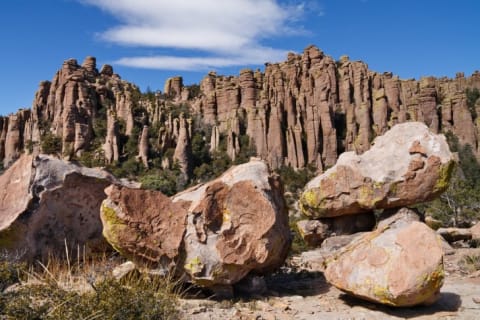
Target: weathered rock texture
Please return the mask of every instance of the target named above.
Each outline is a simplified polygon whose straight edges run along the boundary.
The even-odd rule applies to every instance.
[[[17,252],[21,254],[24,259],[46,258],[49,253],[60,254],[65,253],[65,242],[71,250],[79,248],[88,252],[94,249],[104,249],[106,244],[102,236],[102,226],[99,215],[101,202],[105,199],[106,195],[103,190],[112,182],[121,183],[112,176],[103,170],[85,168],[50,157],[44,155],[36,157],[24,155],[0,177],[0,250],[6,250],[13,253]]]
[[[96,136],[95,121],[103,118],[105,109],[109,109],[125,130],[122,134],[129,136],[143,115],[151,124],[159,123],[158,144],[161,152],[176,145],[178,136],[169,115],[172,105],[183,103],[191,107],[191,114],[208,126],[216,126],[215,134],[231,139],[229,155],[235,157],[242,146],[239,142],[238,136],[247,135],[255,148],[258,156],[267,161],[273,169],[285,164],[299,169],[311,163],[322,170],[335,164],[338,155],[345,151],[365,152],[373,138],[384,133],[395,124],[411,121],[422,121],[434,132],[452,131],[462,144],[470,144],[476,154],[480,156],[479,103],[468,107],[465,91],[468,87],[480,89],[480,72],[475,72],[470,78],[458,73],[455,79],[426,77],[419,80],[402,80],[390,73],[379,73],[369,70],[367,65],[360,61],[351,61],[345,56],[336,61],[314,46],[309,46],[300,54],[289,54],[285,62],[266,64],[265,72],[243,69],[238,77],[221,76],[211,72],[200,82],[200,92],[192,99],[180,76],[168,79],[165,84],[165,95],[152,94],[149,99],[140,99],[138,89],[114,74],[111,66],[104,66],[98,73],[94,57],[87,57],[81,67],[74,59],[66,60],[51,82],[42,82],[35,96],[31,112],[23,109],[14,115],[0,118],[0,159],[8,166],[30,142],[38,142],[43,134],[49,131],[61,138],[63,143],[63,154],[69,157],[87,150]],[[107,161],[111,161],[115,149],[113,122],[110,123],[105,149],[109,152]],[[219,139],[212,137],[212,150]],[[139,112],[139,105],[145,110]],[[209,142],[211,137],[204,137]]]
[[[472,235],[472,239],[476,240],[480,240],[480,222],[477,222],[474,226],[470,228],[470,230]]]
[[[327,238],[335,236],[350,235],[359,232],[370,231],[375,227],[376,221],[373,212],[364,213],[353,215],[349,215],[331,218],[326,218],[315,220],[301,220],[296,224],[301,236],[308,245],[314,247],[319,246]]]
[[[130,259],[139,261],[153,266],[160,264],[167,267],[172,263],[176,263],[179,257],[186,226],[187,209],[172,200],[160,192],[114,186],[110,186],[105,191],[108,196],[104,201],[101,208],[101,217],[103,224],[103,234],[110,244],[123,255]]]
[[[191,188],[169,199],[159,192],[121,188],[113,186],[106,190],[109,196],[102,204],[102,220],[104,224],[104,234],[110,243],[119,251],[135,261],[151,264],[161,268],[169,268],[176,264],[176,271],[185,273],[194,283],[209,287],[234,284],[251,272],[261,272],[278,267],[284,262],[289,247],[290,237],[287,212],[283,197],[282,185],[276,177],[270,175],[266,164],[258,160],[253,160],[248,163],[231,168],[220,177],[208,183]]]
[[[467,228],[440,228],[436,230],[437,234],[443,237],[449,243],[462,240],[468,240],[472,239],[472,233],[471,229]]]
[[[440,238],[426,225],[417,221],[412,221],[408,216],[407,209],[401,209],[399,213],[381,222],[375,231],[362,235],[343,248],[326,262],[327,266],[324,274],[327,280],[341,290],[367,300],[394,306],[410,306],[433,303],[436,299],[443,283],[444,274],[443,269],[443,252]]]
[[[410,122],[397,125],[382,136],[375,139],[373,147],[362,155],[358,155],[354,152],[348,152],[341,155],[335,166],[310,181],[300,199],[300,207],[305,214],[314,218],[339,216],[371,211],[375,209],[385,209],[406,206],[433,199],[447,188],[453,166],[454,160],[444,136],[432,133],[424,123]]]

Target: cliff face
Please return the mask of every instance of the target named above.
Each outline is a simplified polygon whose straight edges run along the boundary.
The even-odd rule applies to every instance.
[[[7,117],[0,118],[0,158],[7,167],[25,149],[33,149],[40,152],[40,141],[47,135],[52,135],[60,138],[62,147],[61,154],[68,159],[75,155],[79,155],[88,148],[93,138],[93,125],[96,118],[100,117],[99,113],[106,109],[115,114],[116,120],[123,120],[126,124],[126,131],[131,132],[133,125],[133,119],[132,110],[134,106],[132,95],[137,89],[134,85],[120,79],[118,75],[114,74],[111,66],[106,65],[98,72],[95,58],[87,57],[81,66],[73,59],[66,60],[59,71],[55,75],[52,81],[44,81],[40,83],[39,88],[35,95],[31,110],[22,110]],[[108,133],[110,134],[114,126],[113,122],[109,128]],[[113,137],[107,142],[112,143]]]
[[[466,89],[480,88],[480,71],[467,78],[460,72],[454,79],[426,77],[419,80],[402,80],[390,73],[372,72],[364,62],[351,61],[345,56],[336,61],[311,45],[301,55],[289,54],[287,61],[277,64],[266,64],[265,72],[242,70],[238,77],[227,77],[209,73],[200,83],[200,93],[194,95],[178,76],[167,80],[164,95],[141,96],[136,86],[120,79],[108,65],[97,72],[95,58],[87,57],[81,67],[74,59],[66,60],[51,82],[42,82],[36,94],[31,110],[21,110],[15,114],[0,119],[0,158],[7,167],[25,148],[39,150],[39,143],[47,132],[60,137],[62,142],[62,155],[67,158],[78,156],[92,147],[92,140],[102,134],[102,149],[107,163],[121,159],[120,126],[125,137],[131,137],[137,125],[142,130],[139,157],[148,167],[148,141],[156,140],[154,148],[164,151],[175,147],[175,159],[181,162],[183,171],[188,172],[190,140],[194,130],[179,113],[178,109],[185,108],[193,119],[212,129],[212,136],[204,137],[204,141],[211,141],[210,151],[219,148],[220,136],[226,137],[228,156],[234,160],[243,146],[240,137],[247,135],[258,156],[268,161],[272,168],[288,165],[299,169],[311,163],[321,170],[333,165],[341,152],[354,150],[361,153],[367,150],[374,137],[382,134],[394,125],[408,121],[423,121],[435,132],[453,132],[462,144],[470,144],[476,154],[480,155],[478,121],[477,116],[480,112],[480,100],[473,105],[467,105]],[[105,119],[107,130],[95,132],[95,119]]]
[[[460,72],[455,79],[426,77],[419,80],[402,80],[390,73],[379,73],[370,71],[365,63],[351,60],[344,56],[337,62],[312,45],[300,55],[290,54],[285,62],[278,64],[266,64],[265,73],[242,70],[239,77],[221,77],[211,73],[203,79],[201,85],[203,95],[197,106],[197,112],[202,112],[205,122],[219,125],[220,132],[227,133],[231,128],[232,119],[242,119],[248,135],[254,142],[258,155],[265,159],[275,168],[283,164],[300,168],[311,162],[320,168],[334,164],[340,152],[354,150],[361,153],[368,149],[373,138],[382,134],[394,125],[408,121],[423,121],[435,132],[452,130],[462,144],[470,144],[478,155],[479,151],[479,134],[476,113],[468,109],[465,91],[468,87],[480,89],[480,73],[476,72],[468,79]],[[480,108],[478,100],[475,109]]]

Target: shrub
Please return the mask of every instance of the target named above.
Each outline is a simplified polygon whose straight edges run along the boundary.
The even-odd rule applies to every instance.
[[[175,309],[175,297],[170,291],[170,286],[163,280],[151,280],[140,278],[121,283],[113,278],[108,277],[94,285],[95,290],[82,293],[64,289],[53,282],[25,285],[19,289],[2,295],[3,314],[9,318],[18,319],[109,319],[115,320],[132,319],[176,319],[178,315]]]
[[[301,236],[297,226],[297,222],[303,219],[303,216],[299,215],[298,216],[290,215],[289,220],[289,225],[292,238],[292,243],[290,249],[289,255],[296,255],[308,250],[310,250],[308,246]]]
[[[168,196],[174,195],[177,191],[177,178],[179,174],[171,170],[157,170],[159,171],[149,173],[144,175],[139,178],[142,188],[147,189],[160,191],[164,194]]]
[[[25,269],[25,265],[18,262],[14,262],[4,259],[0,259],[0,292],[4,291],[8,287],[20,281],[22,271]]]
[[[469,273],[475,272],[479,270],[480,270],[480,255],[465,255],[459,262],[459,267],[460,265],[461,269]]]
[[[41,140],[41,148],[43,153],[48,154],[57,154],[61,153],[62,149],[62,142],[61,138],[57,136],[50,132],[49,132],[45,134],[44,134]]]
[[[480,97],[480,90],[476,89],[478,88],[472,88],[474,89],[467,88],[465,92],[467,97],[467,104],[468,108],[471,113],[473,118],[476,118],[477,116],[475,106],[476,102]]]
[[[308,166],[305,168],[296,170],[289,166],[283,166],[275,171],[280,175],[285,187],[285,190],[289,192],[296,193],[300,192],[305,186],[308,182],[310,180],[315,176],[316,169],[312,166]]]

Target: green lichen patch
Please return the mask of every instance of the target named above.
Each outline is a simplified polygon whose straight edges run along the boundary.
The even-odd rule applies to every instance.
[[[444,191],[448,188],[455,166],[455,162],[452,160],[447,163],[442,165],[441,166],[439,172],[439,177],[434,187],[434,192],[436,193],[440,193]]]
[[[119,244],[119,239],[121,234],[125,231],[127,227],[123,221],[118,217],[114,209],[108,206],[104,202],[101,206],[101,217],[103,225],[103,230],[102,234],[111,246],[122,255],[127,256],[126,252],[122,250]]]

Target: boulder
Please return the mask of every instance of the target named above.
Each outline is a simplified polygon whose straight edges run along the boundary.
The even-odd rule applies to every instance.
[[[135,189],[112,185],[105,189],[105,193],[109,196],[102,203],[100,212],[103,225],[103,235],[112,246],[124,256],[134,262],[152,267],[159,267],[168,268],[176,264],[179,257],[186,226],[187,209],[179,203],[173,203],[170,198],[157,191]]]
[[[472,239],[476,240],[480,240],[480,222],[477,222],[475,225],[470,228],[471,233],[472,235]]]
[[[330,236],[331,232],[329,232],[329,225],[318,220],[299,220],[296,225],[299,233],[302,238],[308,246],[315,247],[319,246],[324,240]]]
[[[327,281],[341,290],[360,298],[375,302],[393,306],[402,307],[433,303],[437,298],[444,279],[443,252],[440,237],[431,229],[423,223],[414,220],[415,213],[407,209],[401,209],[398,214],[394,214],[379,223],[377,229],[359,237],[330,257],[326,263],[325,277]]]
[[[99,214],[101,202],[107,197],[104,191],[105,187],[114,182],[121,183],[110,174],[104,170],[86,168],[48,156],[42,155],[35,157],[24,154],[8,169],[0,177],[0,251],[4,250],[21,254],[23,259],[29,260],[46,258],[49,254],[60,255],[65,254],[65,245],[74,250],[79,249],[88,253],[92,250],[105,250],[107,245],[102,236],[102,225]]]
[[[375,139],[373,147],[361,155],[351,152],[344,153],[340,156],[336,165],[322,174],[316,177],[308,183],[300,199],[300,207],[305,215],[316,218],[332,217],[371,211],[375,209],[386,209],[406,206],[430,200],[442,193],[448,186],[452,170],[454,166],[454,160],[444,136],[431,133],[425,124],[416,122],[410,122],[397,125],[384,135]]]
[[[297,264],[308,270],[316,272],[318,271],[325,272],[326,262],[343,247],[347,245],[355,239],[366,233],[360,232],[354,234],[349,235],[333,236],[326,238],[322,243],[320,248],[316,248],[312,250],[302,252],[300,256],[296,259],[298,260]]]
[[[160,269],[173,269],[196,284],[216,289],[234,284],[251,272],[261,273],[281,266],[286,258],[290,242],[290,235],[287,210],[283,198],[283,188],[277,176],[270,175],[266,164],[258,160],[253,160],[248,163],[231,168],[220,177],[208,183],[196,186],[169,198],[157,191],[137,190],[114,186],[107,188],[108,198],[103,202],[101,214],[104,225],[104,234],[108,241],[120,252],[136,263],[150,264]]]
[[[332,236],[350,235],[358,232],[371,231],[375,226],[376,222],[374,214],[370,212],[366,213],[362,213],[357,215],[350,215],[330,218],[326,218],[315,220],[302,220],[297,222],[297,228],[304,241],[310,246],[314,247],[318,246],[326,239]]]
[[[472,239],[472,234],[471,229],[467,228],[440,228],[436,230],[437,234],[438,234],[444,238],[449,243],[458,241],[463,240],[468,240]]]

